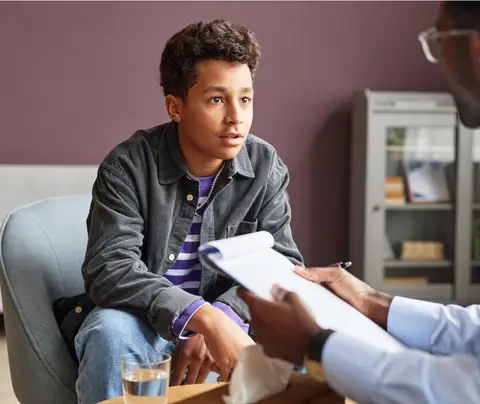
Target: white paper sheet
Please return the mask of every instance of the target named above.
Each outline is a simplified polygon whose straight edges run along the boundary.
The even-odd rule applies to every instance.
[[[240,256],[257,251],[267,250],[274,246],[274,238],[269,232],[263,231],[253,233],[209,242],[206,246],[215,247],[219,252],[224,260]],[[201,250],[204,246],[199,248]]]
[[[271,300],[271,289],[275,283],[286,289],[297,293],[314,314],[317,322],[321,327],[335,330],[385,350],[394,352],[404,349],[403,345],[366,317],[325,288],[304,279],[294,272],[294,266],[288,259],[271,248],[256,249],[248,253],[240,246],[241,240],[236,240],[238,248],[244,251],[242,255],[234,254],[232,250],[236,238],[229,238],[227,250],[233,258],[227,259],[219,259],[214,262],[225,273],[249,290],[260,297]],[[215,247],[222,251],[224,246],[223,239],[215,242]],[[255,234],[246,239],[249,243],[255,240]],[[264,240],[266,235],[256,235]]]

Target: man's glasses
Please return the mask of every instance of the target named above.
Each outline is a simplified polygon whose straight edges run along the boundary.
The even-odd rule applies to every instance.
[[[478,30],[457,30],[439,31],[435,28],[432,28],[421,33],[418,37],[425,55],[428,61],[432,63],[438,63],[442,57],[443,49],[443,41],[448,38],[465,38],[469,36],[478,35],[480,34]]]

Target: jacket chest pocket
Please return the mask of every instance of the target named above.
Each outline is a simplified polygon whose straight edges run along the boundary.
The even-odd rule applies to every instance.
[[[227,227],[226,233],[226,237],[228,238],[241,235],[253,233],[257,231],[258,225],[258,220],[256,220],[252,222],[246,221],[241,221],[238,223]]]

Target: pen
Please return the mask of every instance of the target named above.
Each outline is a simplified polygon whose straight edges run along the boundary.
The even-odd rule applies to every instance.
[[[338,262],[327,266],[330,267],[340,267],[344,269],[345,269],[351,266],[353,264],[350,262]]]

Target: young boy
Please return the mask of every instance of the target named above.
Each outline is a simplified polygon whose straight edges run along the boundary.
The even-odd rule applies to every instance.
[[[214,273],[202,270],[197,253],[200,243],[266,229],[274,236],[276,249],[297,264],[301,264],[302,258],[292,238],[290,226],[290,211],[285,192],[289,179],[288,172],[272,146],[249,133],[253,117],[253,83],[260,56],[259,45],[252,31],[224,20],[214,20],[191,24],[173,36],[166,45],[161,58],[160,73],[167,111],[171,122],[137,132],[110,152],[101,164],[92,192],[93,198],[87,224],[89,237],[84,264],[82,269],[87,293],[97,306],[86,318],[75,339],[75,348],[80,365],[77,386],[79,403],[92,403],[121,395],[120,361],[123,354],[136,353],[139,360],[146,360],[155,351],[173,352],[171,384],[203,383],[211,371],[217,372],[222,380],[227,380],[242,348],[253,343],[248,333],[249,314],[233,283],[216,277]]]

